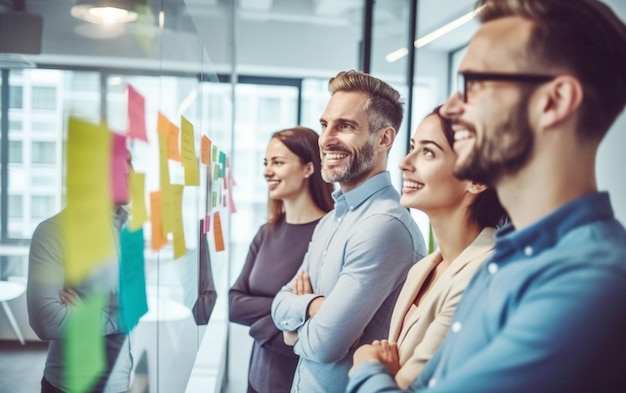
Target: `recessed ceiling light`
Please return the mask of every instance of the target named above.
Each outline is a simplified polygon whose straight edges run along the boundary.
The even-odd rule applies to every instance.
[[[108,25],[131,22],[137,20],[137,13],[134,9],[134,2],[129,0],[79,0],[76,5],[71,8],[71,15],[79,19],[87,21],[95,24]]]

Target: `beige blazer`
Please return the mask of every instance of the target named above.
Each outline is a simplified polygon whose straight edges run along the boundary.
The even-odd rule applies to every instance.
[[[432,269],[442,260],[440,250],[436,250],[421,260],[412,267],[395,305],[390,324],[389,341],[398,343],[400,369],[395,376],[396,382],[400,388],[405,389],[417,378],[426,363],[434,354],[443,340],[450,324],[456,307],[465,289],[476,270],[493,253],[495,228],[484,228],[478,236],[449,266],[435,283],[403,327],[403,321],[420,288]]]

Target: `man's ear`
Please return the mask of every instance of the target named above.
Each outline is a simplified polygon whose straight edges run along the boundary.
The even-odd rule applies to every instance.
[[[396,135],[396,131],[393,127],[389,126],[384,128],[383,128],[380,134],[379,141],[379,145],[387,150],[391,149],[392,145],[393,145]]]
[[[550,128],[562,122],[570,120],[582,103],[584,94],[582,86],[576,77],[569,75],[562,75],[556,77],[553,81],[548,84],[544,90],[545,95],[541,103],[541,114],[538,125],[543,129]]]
[[[487,186],[483,184],[474,182],[468,182],[468,184],[467,189],[469,193],[474,194],[476,195],[481,193],[487,189]]]

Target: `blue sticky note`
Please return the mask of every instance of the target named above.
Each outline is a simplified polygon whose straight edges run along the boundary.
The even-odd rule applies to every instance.
[[[121,250],[120,267],[120,289],[119,293],[120,315],[120,321],[123,332],[130,332],[138,322],[140,317],[148,311],[146,289],[143,228],[136,231],[132,232],[127,228],[123,228],[120,235],[120,246]]]

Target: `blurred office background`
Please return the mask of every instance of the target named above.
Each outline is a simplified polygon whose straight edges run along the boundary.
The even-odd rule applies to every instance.
[[[137,357],[142,359],[133,391],[165,392],[245,392],[250,343],[246,327],[228,323],[227,308],[228,287],[237,278],[254,234],[266,218],[267,187],[262,175],[264,149],[272,132],[298,124],[319,130],[319,118],[328,99],[327,80],[341,70],[361,69],[389,82],[401,92],[406,103],[405,119],[389,160],[394,184],[399,187],[402,179],[397,164],[405,153],[410,132],[422,118],[455,89],[456,70],[466,45],[478,25],[472,15],[474,0],[114,0],[116,6],[127,4],[138,14],[132,22],[88,21],[72,15],[72,8],[108,0],[0,0],[0,280],[3,309],[0,313],[0,380],[11,380],[15,383],[1,388],[15,393],[37,391],[46,350],[29,326],[23,289],[27,281],[29,241],[37,224],[64,207],[64,171],[66,124],[69,114],[97,123],[104,122],[113,130],[126,129],[126,87],[129,82],[145,97],[148,131],[154,132],[157,110],[174,119],[183,115],[194,123],[197,136],[208,135],[227,155],[235,184],[231,187],[236,213],[223,212],[226,251],[217,252],[210,236],[212,272],[219,296],[209,324],[197,327],[184,300],[187,283],[196,276],[198,218],[202,218],[207,204],[207,184],[185,193],[184,212],[188,254],[174,260],[170,244],[157,254],[146,247],[146,276],[150,311],[137,325]],[[600,188],[610,190],[618,218],[626,224],[626,183],[619,169],[625,167],[626,117],[623,113],[601,146],[597,166]],[[159,180],[154,172],[154,148],[139,144],[132,147],[134,170],[148,174],[148,187]],[[626,20],[626,1],[606,0],[622,18]],[[412,213],[426,237],[429,223],[420,212]],[[27,375],[17,373],[20,354],[31,365]],[[183,176],[181,171],[172,170],[173,181]]]

